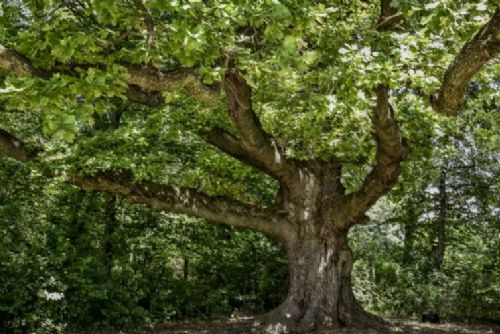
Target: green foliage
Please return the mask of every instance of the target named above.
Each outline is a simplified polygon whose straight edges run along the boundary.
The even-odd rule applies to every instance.
[[[481,101],[486,105],[484,112],[476,112],[477,101],[472,96],[471,105],[457,121],[455,127],[443,126],[444,133],[431,139],[433,148],[427,157],[417,154],[405,165],[402,181],[385,201],[372,211],[374,223],[367,228],[356,229],[353,233],[353,245],[358,258],[354,268],[355,286],[358,296],[371,310],[394,315],[418,315],[424,310],[435,309],[444,317],[463,319],[499,320],[500,314],[500,284],[498,268],[499,260],[500,225],[498,219],[498,146],[491,145],[496,139],[489,106],[494,103],[495,97]],[[437,270],[434,263],[438,237],[437,226],[440,212],[439,193],[439,184],[443,168],[447,170],[446,179],[447,204],[446,219],[446,250],[442,270]],[[485,140],[486,133],[489,139]]]
[[[90,194],[64,185],[49,183],[38,175],[30,175],[30,170],[8,160],[0,159],[0,183],[4,186],[0,192],[0,292],[0,330],[11,333],[33,331],[40,333],[61,333],[73,330],[110,327],[131,329],[144,324],[186,317],[202,318],[233,313],[261,312],[277,305],[286,291],[286,268],[282,251],[276,244],[255,233],[216,226],[202,221],[152,212],[146,207],[132,207],[118,200],[110,211],[110,196]],[[112,244],[111,252],[105,253],[104,243]],[[116,219],[113,232],[106,228]]]

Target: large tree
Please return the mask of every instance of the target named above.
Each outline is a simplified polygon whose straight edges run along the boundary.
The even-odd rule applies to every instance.
[[[45,166],[64,156],[72,155],[78,159],[80,141],[89,141],[85,129],[94,124],[94,118],[109,111],[159,112],[158,123],[170,117],[182,125],[174,131],[198,134],[190,142],[178,140],[175,145],[189,145],[181,154],[186,157],[198,139],[215,147],[212,156],[224,154],[235,159],[219,163],[211,178],[225,174],[219,170],[247,164],[263,180],[273,179],[277,186],[273,203],[232,190],[204,186],[204,182],[167,182],[147,180],[136,165],[118,166],[111,164],[88,173],[84,168],[64,168],[44,172],[50,177],[62,175],[66,181],[83,189],[120,195],[132,203],[143,203],[159,210],[205,218],[215,222],[256,230],[280,241],[288,255],[290,280],[288,295],[283,304],[265,316],[269,330],[309,332],[325,324],[378,326],[379,320],[365,312],[356,300],[351,287],[352,256],[346,236],[353,225],[368,223],[367,211],[395,185],[416,132],[434,122],[435,114],[456,115],[466,102],[467,87],[474,76],[483,91],[499,89],[493,80],[499,69],[492,60],[500,51],[500,10],[494,1],[470,1],[465,4],[455,0],[425,1],[313,1],[147,0],[102,1],[98,0],[3,0],[0,54],[0,67],[7,76],[2,91],[3,105],[17,120],[0,128],[0,152],[15,159]],[[35,135],[39,128],[54,138],[51,144]],[[118,134],[118,129],[109,129],[108,139]],[[403,119],[401,131],[395,115]],[[119,142],[105,153],[112,154]],[[161,130],[154,137],[161,142]],[[142,152],[127,152],[135,157]]]

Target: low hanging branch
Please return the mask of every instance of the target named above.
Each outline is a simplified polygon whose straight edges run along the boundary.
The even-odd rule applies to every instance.
[[[193,189],[168,186],[146,181],[134,183],[129,173],[121,172],[106,172],[91,176],[73,176],[69,178],[68,182],[89,191],[97,191],[120,195],[128,201],[132,203],[146,204],[157,210],[181,214],[208,219],[215,222],[237,227],[249,228],[282,240],[286,235],[285,231],[291,228],[284,219],[271,210],[223,197],[214,197],[203,194]]]
[[[91,176],[82,176],[74,175],[67,178],[66,182],[89,191],[96,191],[119,195],[132,203],[146,204],[155,209],[207,219],[219,223],[237,227],[249,228],[281,240],[288,235],[287,231],[292,228],[287,221],[273,210],[264,208],[223,197],[216,197],[205,195],[193,189],[163,185],[149,181],[133,182],[131,172],[121,172],[101,172]],[[4,130],[0,129],[0,153],[23,162],[36,160],[38,156],[36,152],[29,151],[22,141]]]
[[[456,115],[460,110],[466,100],[466,94],[467,86],[472,78],[482,67],[486,63],[497,55],[500,51],[500,8],[497,9],[493,16],[463,47],[445,73],[441,87],[438,92],[437,98],[431,98],[431,102],[433,107],[436,111],[445,115]]]

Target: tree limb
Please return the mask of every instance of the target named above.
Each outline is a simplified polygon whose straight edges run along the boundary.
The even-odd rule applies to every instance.
[[[158,107],[165,104],[165,100],[160,92],[156,91],[157,92],[150,92],[142,90],[141,88],[135,85],[130,84],[126,92],[127,99],[132,102],[138,103],[146,106],[153,107]]]
[[[121,64],[128,70],[128,77],[126,81],[128,85],[127,97],[133,102],[154,106],[159,105],[164,102],[161,93],[168,92],[185,91],[191,96],[211,106],[217,106],[219,99],[219,87],[204,85],[192,70],[186,69],[174,71],[162,71],[154,68],[128,64]],[[56,70],[44,70],[35,68],[30,60],[23,55],[0,44],[0,69],[10,74],[21,76],[31,76],[47,79],[56,73],[62,73],[71,75],[75,75],[74,71],[66,69],[58,71]],[[87,68],[91,66],[87,64],[73,64],[70,68]]]
[[[122,196],[130,202],[146,204],[157,210],[162,210],[211,220],[220,223],[238,227],[249,228],[279,239],[287,238],[285,231],[291,228],[282,217],[271,210],[221,197],[213,197],[202,194],[192,189],[167,186],[148,181],[134,183],[131,179],[131,173],[123,172],[102,172],[92,176],[69,176],[67,182],[89,191],[105,192]],[[32,160],[36,157],[36,153],[27,150],[22,141],[4,130],[0,129],[0,153],[23,162]]]
[[[367,176],[359,190],[346,196],[346,204],[344,208],[345,212],[350,216],[345,218],[347,222],[352,224],[358,222],[363,215],[377,200],[388,192],[397,181],[400,171],[400,163],[406,159],[408,154],[408,148],[400,133],[399,128],[395,119],[393,109],[389,102],[389,91],[387,87],[379,85],[376,89],[377,100],[376,105],[373,110],[372,122],[375,130],[375,137],[377,145],[376,160],[377,164]]]
[[[45,70],[41,70],[34,68],[31,61],[27,58],[21,54],[16,51],[5,48],[1,43],[0,46],[0,69],[1,69],[10,74],[21,76],[31,76],[45,78],[45,79],[50,77],[51,73]]]
[[[167,72],[148,67],[143,67],[138,65],[122,64],[127,70],[129,75],[127,82],[130,85],[134,85],[147,92],[175,92],[183,90],[189,95],[213,107],[217,106],[220,94],[218,85],[210,86],[203,84],[199,78],[192,70],[188,69]]]
[[[134,183],[130,172],[101,172],[92,176],[82,176],[72,175],[65,180],[69,183],[89,191],[104,192],[122,196],[131,203],[146,204],[157,210],[164,210],[170,212],[208,219],[220,223],[237,227],[248,228],[281,240],[286,239],[290,234],[291,226],[282,217],[272,210],[226,198],[209,196],[188,188],[181,188],[158,184],[150,181],[145,181]],[[36,153],[28,150],[22,141],[4,130],[0,129],[0,153],[23,162],[30,161],[36,159]],[[44,174],[49,177],[53,177],[53,174]]]
[[[484,64],[497,55],[500,51],[500,8],[497,9],[493,16],[463,47],[445,73],[441,87],[437,94],[437,98],[431,97],[431,103],[435,111],[445,115],[456,115],[460,110],[466,100],[466,95],[467,85],[475,74],[481,69]]]
[[[296,166],[292,160],[288,160],[282,152],[275,141],[265,133],[259,120],[252,107],[252,94],[251,89],[242,76],[231,67],[226,73],[224,80],[224,87],[228,100],[228,107],[229,115],[240,137],[241,148],[265,169],[268,173],[284,183],[290,185],[297,170]]]
[[[122,172],[108,172],[90,176],[73,176],[69,178],[68,182],[89,191],[103,192],[120,195],[132,203],[146,204],[155,209],[202,218],[227,225],[255,230],[278,239],[285,239],[287,229],[291,228],[286,221],[271,210],[233,200],[228,198],[207,196],[192,189],[167,186],[148,181],[135,183],[131,181],[130,173]]]

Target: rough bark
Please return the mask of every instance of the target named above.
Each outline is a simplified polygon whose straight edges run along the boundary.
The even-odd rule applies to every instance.
[[[294,179],[297,175],[298,170],[293,160],[287,158],[277,144],[277,142],[263,130],[259,119],[255,113],[252,106],[252,92],[251,88],[240,73],[229,67],[224,79],[224,87],[228,101],[228,110],[230,118],[240,137],[240,146],[243,151],[266,170],[270,174],[289,187],[293,187]]]
[[[272,210],[226,198],[209,196],[201,193],[193,189],[168,186],[148,181],[138,182],[133,182],[130,173],[120,172],[110,172],[106,173],[99,173],[93,176],[70,176],[67,181],[86,190],[103,192],[120,195],[132,203],[146,204],[157,210],[189,215],[206,219],[224,224],[252,229],[279,239],[287,238],[286,231],[290,228],[290,224],[281,216]]]
[[[255,167],[260,169],[268,174],[265,164],[258,160],[253,157],[248,151],[244,149],[240,140],[231,134],[219,128],[216,128],[202,134],[202,137],[210,144],[216,147],[223,152],[247,164]]]
[[[290,277],[288,294],[284,302],[277,308],[262,317],[265,331],[271,333],[308,333],[319,328],[357,327],[366,329],[370,328],[384,331],[384,323],[381,319],[365,312],[356,300],[351,287],[352,253],[347,243],[347,232],[336,233],[327,238],[317,235],[313,230],[299,231],[293,242],[286,245]]]

